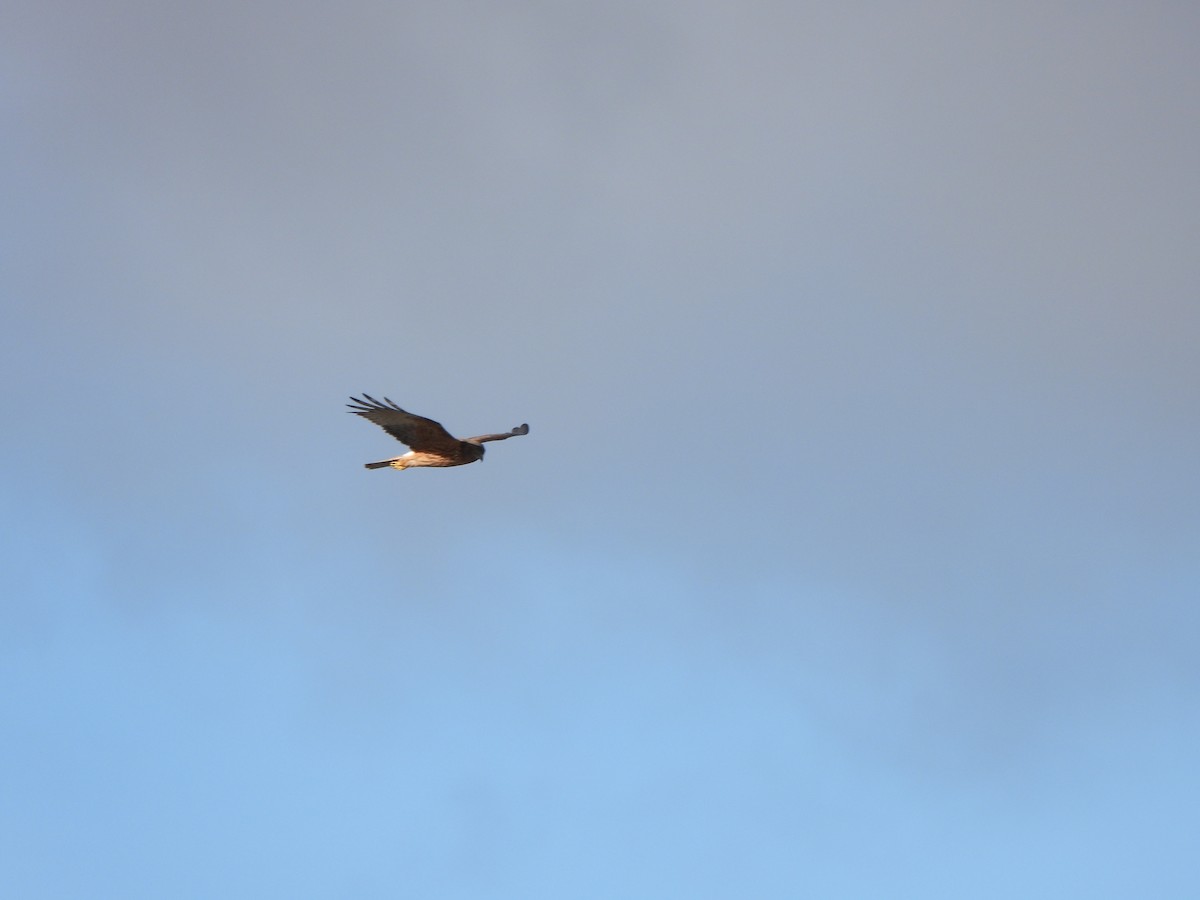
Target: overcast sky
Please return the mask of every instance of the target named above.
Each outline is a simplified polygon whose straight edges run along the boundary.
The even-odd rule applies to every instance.
[[[15,897],[224,898],[1188,898],[1200,895],[1200,606],[1200,56],[1200,11],[1185,3],[819,4],[765,2],[70,2],[10,0],[0,12],[0,379],[0,722],[0,880]],[[468,468],[396,472],[361,468],[404,449],[342,405],[365,390],[469,435],[532,426]]]

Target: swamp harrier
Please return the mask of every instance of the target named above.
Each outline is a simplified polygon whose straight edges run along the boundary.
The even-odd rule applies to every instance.
[[[401,470],[412,467],[445,467],[462,465],[482,460],[485,450],[483,442],[502,440],[529,433],[529,425],[523,424],[506,433],[482,435],[461,440],[449,434],[438,422],[406,412],[385,397],[383,403],[364,393],[362,400],[351,396],[350,411],[380,426],[388,433],[411,448],[409,452],[395,458],[364,464],[367,469],[390,467]]]

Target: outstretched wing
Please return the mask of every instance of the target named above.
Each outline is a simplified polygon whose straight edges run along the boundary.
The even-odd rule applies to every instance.
[[[363,393],[363,400],[351,396],[350,411],[380,426],[389,434],[416,451],[448,454],[453,455],[460,442],[452,436],[436,421],[406,412],[387,398],[381,402]]]
[[[521,426],[514,428],[509,432],[503,433],[483,435],[464,439],[467,443],[480,444],[484,442],[504,440],[514,436],[519,436],[529,434],[529,428],[528,424],[522,424]]]

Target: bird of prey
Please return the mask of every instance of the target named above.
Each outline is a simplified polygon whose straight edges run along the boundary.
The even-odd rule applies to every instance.
[[[504,440],[516,436],[528,434],[529,424],[523,424],[505,433],[482,435],[461,440],[452,436],[438,422],[406,412],[387,398],[381,402],[364,393],[362,400],[351,396],[350,411],[380,426],[388,433],[409,447],[409,452],[395,458],[364,464],[367,469],[390,467],[400,470],[412,467],[447,467],[467,464],[482,460],[485,450],[483,442]]]

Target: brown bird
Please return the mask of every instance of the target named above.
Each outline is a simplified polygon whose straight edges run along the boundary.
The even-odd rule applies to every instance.
[[[409,447],[409,452],[395,458],[364,464],[367,469],[390,467],[401,470],[412,467],[446,467],[462,465],[482,460],[485,450],[483,442],[504,440],[516,436],[528,434],[529,424],[523,424],[506,433],[482,435],[461,440],[452,436],[438,422],[406,412],[385,397],[382,403],[369,395],[364,394],[362,400],[351,396],[350,411],[380,426],[388,433]]]

